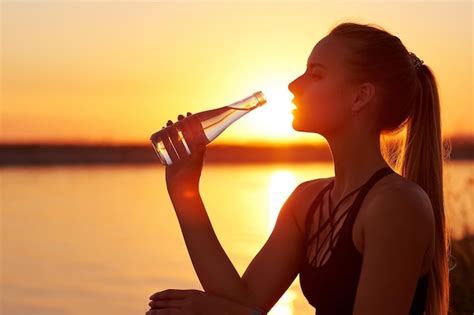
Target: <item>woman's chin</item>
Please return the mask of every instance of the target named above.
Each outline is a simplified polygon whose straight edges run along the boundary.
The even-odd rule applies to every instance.
[[[299,117],[295,117],[292,122],[292,127],[295,131],[302,132],[312,132],[310,127],[309,129],[308,126],[303,125],[301,121],[297,118]]]
[[[307,131],[302,123],[299,110],[295,108],[295,109],[292,110],[293,117],[292,124],[292,128],[296,131],[304,132]]]
[[[296,118],[294,118],[292,122],[292,128],[296,131],[301,131],[298,125],[298,122]]]

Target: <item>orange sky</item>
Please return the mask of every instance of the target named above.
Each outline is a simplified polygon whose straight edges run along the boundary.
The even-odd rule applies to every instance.
[[[78,142],[147,143],[150,135],[181,113],[196,112],[229,104],[260,90],[266,94],[268,102],[230,126],[214,143],[229,143],[278,141],[305,142],[322,140],[319,135],[297,132],[292,129],[291,97],[286,85],[304,71],[311,48],[335,25],[344,21],[378,24],[399,37],[410,51],[414,52],[433,69],[438,80],[442,105],[442,125],[444,135],[473,135],[473,56],[472,52],[473,6],[472,2],[364,2],[352,1],[343,3],[244,1],[230,3],[173,1],[168,3],[150,2],[41,2],[1,2],[2,62],[1,67],[2,97],[0,142]]]

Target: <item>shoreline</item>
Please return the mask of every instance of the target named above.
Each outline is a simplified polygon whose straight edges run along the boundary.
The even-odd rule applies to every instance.
[[[161,165],[157,156],[150,144],[124,145],[98,144],[33,144],[0,144],[0,166],[29,165],[60,165],[83,164],[154,164]],[[314,145],[288,144],[274,145],[240,145],[210,144],[207,148],[205,159],[205,163],[218,164],[277,163],[295,163],[328,162],[332,161],[332,156],[328,144]],[[474,142],[453,142],[451,144],[451,152],[448,160],[474,160]]]

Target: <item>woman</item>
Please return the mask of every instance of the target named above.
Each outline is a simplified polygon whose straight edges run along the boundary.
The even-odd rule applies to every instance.
[[[414,314],[447,315],[449,301],[448,264],[449,239],[445,221],[442,178],[444,152],[441,138],[440,107],[436,81],[429,67],[405,48],[399,38],[378,27],[353,23],[342,23],[331,30],[313,49],[308,59],[306,72],[289,84],[295,103],[293,127],[296,131],[320,133],[328,141],[334,162],[335,177],[311,180],[299,184],[282,207],[272,234],[241,277],[218,242],[199,194],[198,186],[206,146],[197,144],[191,157],[166,168],[167,187],[180,224],[193,265],[205,292],[194,290],[164,290],[151,296],[150,306],[165,308],[150,311],[146,314],[259,314],[269,311],[299,274],[302,290],[309,303],[315,307],[318,315],[387,315]],[[406,140],[397,152],[390,154],[380,146],[381,135],[400,131],[406,126]],[[392,170],[388,163],[393,164],[400,174]]]

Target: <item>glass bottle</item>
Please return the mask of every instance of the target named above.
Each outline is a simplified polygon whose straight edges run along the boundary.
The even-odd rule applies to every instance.
[[[163,165],[171,165],[175,159],[181,159],[180,154],[191,155],[190,139],[197,139],[206,145],[212,141],[234,122],[254,109],[266,103],[266,98],[262,92],[258,91],[252,95],[226,106],[204,111],[190,115],[168,126],[157,132],[153,133],[150,137],[153,147],[160,160]],[[197,119],[200,123],[198,129],[193,131],[193,137],[187,136],[183,130],[182,125],[184,120],[190,120]],[[181,142],[185,149],[186,153],[177,149],[175,140]],[[170,152],[166,147],[170,148],[174,151]]]

